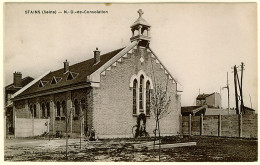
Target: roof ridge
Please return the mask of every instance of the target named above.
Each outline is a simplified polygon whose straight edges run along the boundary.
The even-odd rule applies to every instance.
[[[16,99],[27,97],[27,95],[35,93],[44,92],[51,89],[63,87],[68,87],[71,85],[76,84],[83,83],[87,84],[87,76],[91,74],[102,67],[111,59],[125,48],[120,48],[108,52],[100,56],[100,61],[98,64],[94,65],[94,58],[87,59],[83,61],[74,64],[70,66],[69,67],[69,71],[77,74],[73,80],[67,81],[65,77],[66,77],[67,73],[66,75],[62,74],[64,73],[63,68],[57,69],[48,73],[40,78],[41,79],[37,78],[32,85],[21,92],[16,95],[15,94]],[[43,88],[38,88],[37,82],[40,80],[45,81],[51,81],[53,76],[57,77],[61,77],[62,79],[59,83],[51,85],[50,83],[46,84]]]
[[[69,66],[70,67],[74,67],[72,66],[79,65],[80,64],[88,61],[94,59],[94,57],[87,59],[76,63]],[[126,47],[124,47],[117,49],[106,53],[104,54],[100,55],[100,57],[111,53],[119,50],[124,48]],[[50,73],[57,72],[55,71],[63,70],[63,68],[59,68],[61,69],[57,69],[53,71],[50,71]]]

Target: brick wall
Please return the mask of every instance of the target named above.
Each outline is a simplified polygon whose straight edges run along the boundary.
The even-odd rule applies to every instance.
[[[183,135],[198,135],[213,136],[234,137],[256,138],[257,138],[257,118],[258,118],[257,114],[246,114],[244,115],[222,115],[200,116],[183,116],[182,119],[182,131]],[[190,123],[191,120],[191,125]]]
[[[157,84],[161,84],[161,85],[166,87],[167,77],[160,65],[153,60],[151,63],[151,53],[143,55],[145,60],[142,64],[140,61],[140,54],[128,54],[127,58],[123,58],[121,62],[116,65],[111,67],[111,70],[107,71],[105,75],[101,75],[100,87],[96,88],[93,88],[93,116],[94,126],[96,130],[98,136],[102,137],[132,137],[132,128],[136,123],[137,117],[133,115],[133,97],[132,88],[130,88],[130,80],[133,75],[138,73],[141,70],[145,72],[147,76],[153,79],[153,73],[152,66],[153,64],[155,78]],[[161,130],[162,134],[176,134],[181,131],[179,125],[180,105],[180,99],[181,99],[179,95],[176,96],[176,84],[173,84],[172,81],[168,83],[168,90],[172,100],[169,109],[171,112],[169,115],[161,120]],[[155,127],[155,119],[151,116],[147,118],[147,122],[146,124],[148,133],[152,136],[152,132]],[[156,82],[151,82],[154,84]]]
[[[75,133],[80,133],[80,126],[81,128],[80,124],[80,120],[73,120],[72,128],[72,132]]]
[[[66,124],[65,120],[55,120],[55,132],[59,131],[64,133],[65,131],[66,133]],[[68,132],[69,130],[69,124],[68,126]]]

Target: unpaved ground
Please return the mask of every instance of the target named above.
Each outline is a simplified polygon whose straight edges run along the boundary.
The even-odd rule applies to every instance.
[[[69,139],[68,156],[68,160],[66,160],[65,154],[66,152],[65,143],[65,139],[54,139],[49,141],[48,139],[11,139],[5,141],[5,161],[98,161],[125,161],[137,161],[139,162],[150,161],[154,162],[159,160],[158,151],[148,150],[145,148],[137,150],[133,148],[133,144],[137,144],[146,141],[151,141],[151,139],[119,139],[101,140],[94,142],[82,141],[81,149],[79,139]],[[176,161],[244,161],[257,161],[257,140],[253,140],[232,138],[204,137],[186,137],[182,138],[178,137],[164,137],[161,143],[197,142],[197,146],[181,147],[161,150],[161,161],[165,161],[169,162]]]

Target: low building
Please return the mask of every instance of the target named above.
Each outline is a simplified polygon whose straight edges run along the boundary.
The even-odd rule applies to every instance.
[[[200,106],[207,105],[208,107],[217,108],[221,108],[221,95],[219,93],[213,92],[215,93],[207,94],[199,94],[196,99],[196,106]]]
[[[245,114],[255,114],[255,110],[251,108],[244,106],[244,110]]]
[[[22,73],[20,72],[16,72],[14,73],[13,74],[13,83],[6,86],[4,91],[5,93],[5,107],[6,125],[6,134],[14,134],[14,124],[13,107],[13,102],[11,99],[13,95],[14,94],[23,88],[28,84],[34,80],[35,79],[29,76],[22,78]]]
[[[161,62],[150,46],[150,30],[151,26],[143,19],[141,10],[138,10],[139,17],[130,28],[132,35],[130,39],[131,43],[125,47],[117,49],[102,55],[98,49],[94,50],[93,58],[72,65],[66,60],[63,68],[49,72],[38,78],[32,85],[22,92],[14,97],[15,107],[15,114],[17,119],[22,118],[32,119],[45,122],[47,119],[49,124],[48,131],[55,133],[60,132],[64,133],[66,130],[73,135],[81,133],[88,128],[94,128],[99,138],[120,137],[133,137],[133,128],[137,123],[139,115],[144,114],[146,118],[146,130],[151,136],[155,127],[155,121],[152,115],[151,106],[151,96],[156,84],[166,88],[171,100],[169,107],[170,114],[161,119],[160,127],[162,135],[176,135],[180,130],[180,120],[181,108],[180,104],[181,98],[177,91],[177,82]],[[19,136],[25,136],[36,135],[34,129],[32,134],[24,134],[20,132]],[[70,117],[66,127],[66,116]],[[26,127],[32,127],[29,125],[23,125]]]

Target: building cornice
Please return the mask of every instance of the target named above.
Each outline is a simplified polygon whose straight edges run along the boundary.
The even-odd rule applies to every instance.
[[[49,89],[44,91],[40,91],[35,93],[33,93],[26,95],[22,96],[18,96],[12,99],[12,101],[15,101],[27,99],[35,97],[43,96],[53,94],[69,91],[78,89],[90,87],[90,83],[84,82],[82,83],[76,84],[67,86],[54,89]]]

